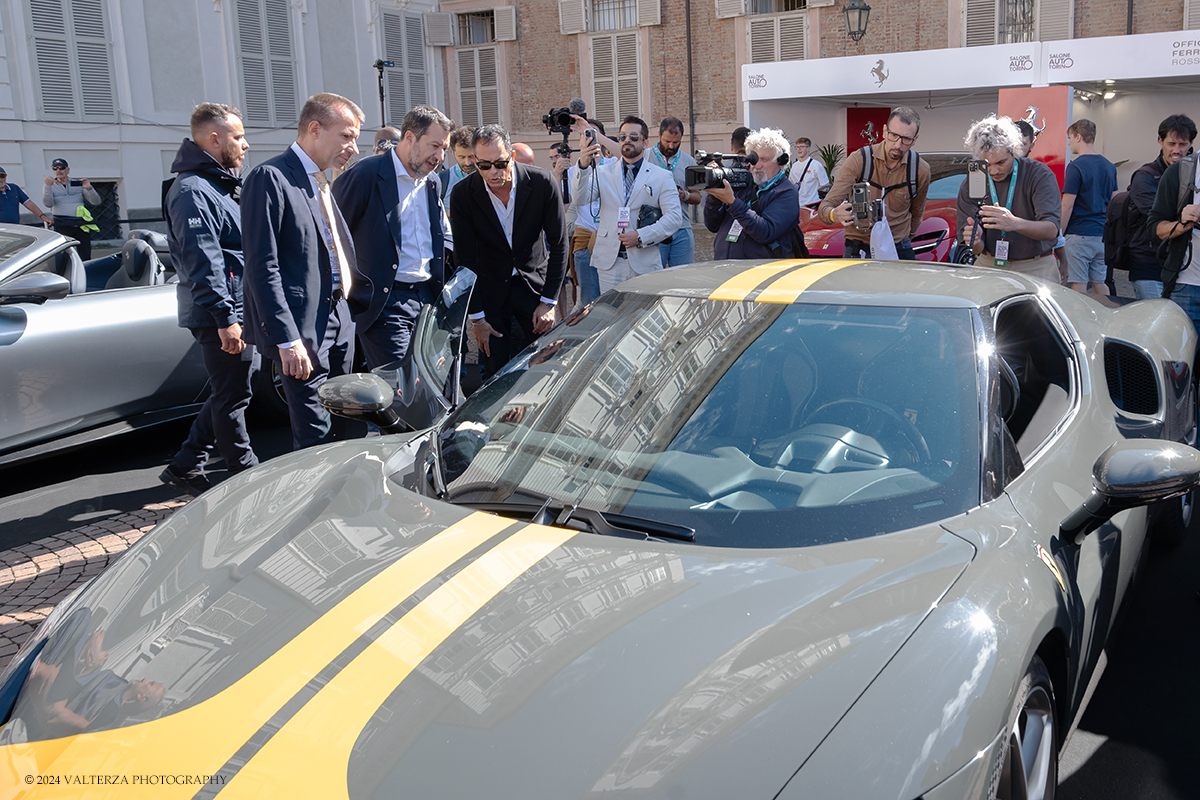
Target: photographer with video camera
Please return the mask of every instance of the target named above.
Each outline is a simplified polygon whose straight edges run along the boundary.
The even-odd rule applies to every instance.
[[[797,186],[787,179],[784,169],[789,159],[789,145],[782,131],[767,128],[751,132],[746,140],[749,181],[733,176],[738,186],[736,190],[724,174],[712,175],[712,169],[705,170],[712,177],[705,180],[704,222],[707,229],[716,234],[714,241],[714,259],[754,259],[799,257],[803,248],[798,228],[799,200]],[[719,185],[712,185],[714,178],[720,178]]]
[[[639,117],[628,116],[623,119],[617,138],[621,159],[596,168],[591,168],[601,149],[601,137],[581,133],[579,167],[573,181],[574,200],[581,208],[598,198],[600,209],[591,263],[598,270],[600,291],[604,292],[637,275],[661,269],[662,265],[658,244],[673,235],[684,221],[675,183],[670,172],[645,160],[643,151],[647,148],[649,128]]]
[[[977,255],[975,265],[1008,269],[1059,284],[1057,261],[1052,251],[1058,236],[1062,204],[1057,181],[1049,168],[1040,162],[1022,157],[1024,142],[1018,129],[1009,118],[990,116],[971,125],[964,143],[977,161],[969,165],[969,172],[960,189],[957,201],[958,238]]]
[[[845,226],[845,258],[871,258],[871,229],[882,220],[886,220],[897,257],[902,260],[915,260],[911,239],[921,225],[930,179],[930,167],[912,148],[919,134],[920,119],[916,112],[906,107],[897,107],[891,111],[884,129],[884,140],[872,146],[866,146],[850,154],[838,172],[831,189],[818,208],[818,216],[823,222]],[[884,215],[877,214],[881,204]]]

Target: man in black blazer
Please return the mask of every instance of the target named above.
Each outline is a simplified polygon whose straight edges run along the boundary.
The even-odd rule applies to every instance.
[[[342,169],[358,151],[356,143],[364,114],[353,102],[336,94],[320,93],[309,98],[301,111],[296,142],[288,150],[256,167],[245,178],[241,199],[244,259],[244,339],[274,360],[280,372],[289,410],[295,450],[333,439],[330,415],[319,405],[318,390],[327,378],[349,372],[353,357],[353,326],[345,298],[347,289],[353,290],[354,251],[351,236],[332,198],[325,169]]]
[[[484,355],[487,375],[493,375],[540,334],[553,327],[556,298],[563,279],[567,245],[564,209],[558,184],[546,170],[513,162],[510,136],[500,125],[486,125],[477,130],[472,140],[477,170],[451,192],[450,216],[455,238],[455,253],[458,266],[469,268],[478,276],[470,306],[474,335]],[[517,339],[513,326],[514,321],[521,334]]]
[[[402,358],[408,351],[411,335],[422,306],[434,302],[445,281],[445,249],[449,244],[448,226],[434,171],[444,157],[453,124],[440,110],[423,104],[409,111],[402,122],[400,143],[389,152],[361,160],[334,183],[333,193],[353,237],[356,259],[349,305],[368,366],[374,368]]]

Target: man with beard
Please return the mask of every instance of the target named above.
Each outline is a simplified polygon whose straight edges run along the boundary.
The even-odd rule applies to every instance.
[[[707,229],[714,233],[714,259],[773,259],[797,257],[799,199],[797,186],[788,179],[784,169],[788,160],[788,142],[782,131],[767,128],[752,132],[745,141],[748,153],[757,153],[758,161],[749,167],[755,184],[735,193],[726,179],[720,188],[705,189],[704,220]]]
[[[870,227],[863,229],[858,227],[849,199],[854,184],[863,181],[870,183],[869,201],[883,199],[884,213],[896,247],[898,257],[902,260],[916,260],[910,237],[916,233],[922,221],[931,174],[929,165],[911,150],[919,134],[920,119],[916,112],[906,106],[893,109],[885,125],[883,141],[870,147],[864,147],[850,154],[838,172],[831,189],[818,208],[818,215],[823,222],[845,226],[844,256],[848,258],[870,258]],[[864,153],[870,154],[871,164],[865,162]]]
[[[238,171],[249,148],[239,110],[226,104],[204,103],[195,107],[191,119],[191,139],[184,138],[170,171],[177,174],[166,193],[163,207],[172,262],[177,275],[178,325],[189,329],[199,345],[211,392],[193,423],[187,440],[160,476],[161,481],[195,496],[211,487],[203,469],[214,446],[232,475],[258,464],[245,426],[245,411],[250,401],[254,351],[242,339],[242,289],[243,263]]]
[[[591,264],[598,270],[600,291],[604,292],[633,277],[662,268],[658,244],[669,238],[678,230],[683,220],[676,186],[669,172],[644,159],[644,151],[648,143],[648,125],[638,117],[628,116],[623,119],[616,141],[622,157],[593,171],[589,168],[600,152],[602,143],[599,139],[590,142],[581,133],[579,169],[575,176],[573,188],[576,203],[581,207],[586,206],[599,196],[600,210]]]
[[[558,185],[548,171],[514,161],[511,138],[501,126],[492,124],[480,127],[472,137],[476,169],[451,196],[451,221],[459,241],[456,253],[460,265],[475,272],[477,280],[470,306],[473,334],[485,358],[486,376],[494,375],[515,355],[553,326],[557,295],[565,272],[567,247],[565,211]]]
[[[371,369],[402,358],[408,353],[412,332],[422,307],[433,302],[445,282],[445,251],[450,245],[449,229],[435,174],[449,144],[453,123],[437,108],[420,104],[409,111],[402,122],[400,143],[387,153],[364,159],[334,184],[333,192],[352,235],[357,258],[349,301],[366,362]]]
[[[687,190],[686,185],[686,167],[696,165],[695,159],[685,152],[680,152],[685,127],[680,119],[668,116],[660,124],[658,143],[648,151],[649,160],[672,174],[680,202],[683,221],[680,227],[668,241],[660,243],[660,257],[664,268],[689,264],[694,261],[695,241],[689,218],[689,205],[699,205],[701,198],[699,190]]]
[[[1197,134],[1197,126],[1187,115],[1177,114],[1163,119],[1158,129],[1158,143],[1161,151],[1154,160],[1143,165],[1133,173],[1128,189],[1130,200],[1140,218],[1140,224],[1132,226],[1132,236],[1129,245],[1129,276],[1136,300],[1162,297],[1163,284],[1161,278],[1163,260],[1157,256],[1158,242],[1152,239],[1145,222],[1151,211],[1160,180],[1167,168],[1188,154]]]
[[[450,149],[454,157],[455,162],[439,174],[439,179],[443,204],[447,204],[450,191],[460,182],[475,171],[474,160],[471,143],[475,128],[471,126],[464,125],[457,128],[450,134]]]

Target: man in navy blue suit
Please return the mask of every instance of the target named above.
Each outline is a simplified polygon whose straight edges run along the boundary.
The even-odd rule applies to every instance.
[[[336,94],[320,93],[309,98],[301,111],[296,141],[288,150],[253,169],[245,178],[241,199],[244,259],[244,339],[274,360],[281,376],[289,411],[295,450],[333,439],[332,419],[319,403],[318,390],[327,378],[351,371],[355,333],[345,297],[353,288],[354,249],[350,233],[334,202],[326,170],[344,168],[356,149],[363,113],[353,102]]]
[[[408,351],[412,332],[422,307],[434,301],[445,281],[445,249],[450,245],[449,228],[434,172],[443,159],[454,125],[440,110],[424,104],[411,109],[402,120],[400,142],[389,152],[363,159],[336,181],[333,192],[353,238],[357,258],[349,304],[368,366],[374,368],[402,358]]]

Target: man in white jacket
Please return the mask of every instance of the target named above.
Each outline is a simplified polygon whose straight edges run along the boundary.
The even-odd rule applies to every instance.
[[[592,265],[598,270],[601,293],[635,276],[662,268],[658,244],[670,238],[684,221],[674,181],[670,172],[645,161],[643,154],[648,144],[648,125],[640,118],[629,116],[624,119],[617,138],[621,153],[620,159],[592,170],[593,159],[600,153],[600,143],[590,143],[581,137],[579,167],[572,187],[577,203],[584,205],[599,197],[600,208],[597,236],[592,256]]]

